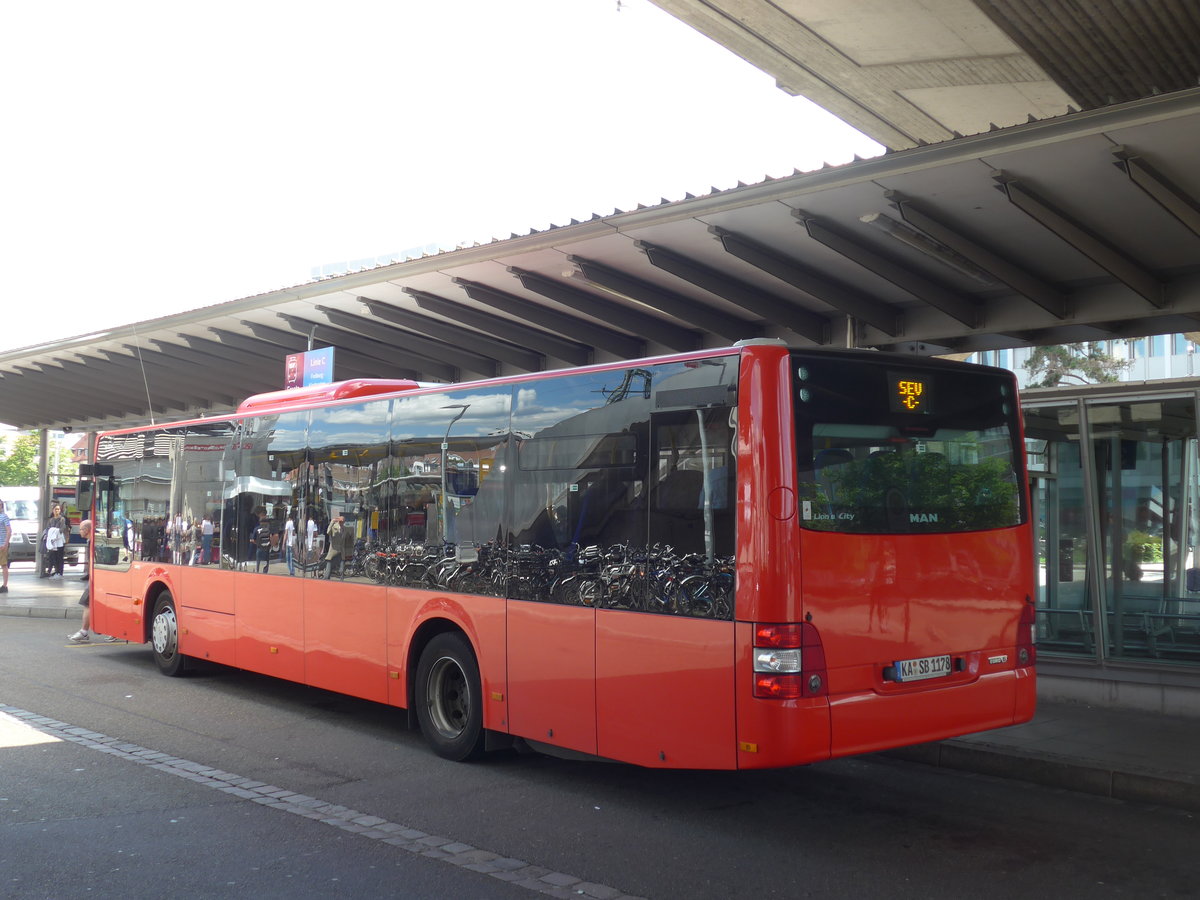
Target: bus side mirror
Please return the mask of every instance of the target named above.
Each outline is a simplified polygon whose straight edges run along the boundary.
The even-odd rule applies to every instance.
[[[95,491],[95,485],[93,481],[82,479],[77,482],[77,496],[76,507],[86,514],[90,513],[93,504]]]

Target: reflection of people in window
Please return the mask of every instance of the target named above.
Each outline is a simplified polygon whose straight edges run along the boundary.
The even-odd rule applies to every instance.
[[[142,520],[141,539],[142,544],[141,555],[142,559],[146,561],[151,561],[155,559],[157,554],[156,541],[156,522],[153,517],[147,516]]]
[[[239,548],[243,551],[240,558],[245,561],[255,560],[257,556],[254,534],[260,522],[266,515],[266,507],[253,508],[254,500],[252,496],[244,495],[243,502],[246,506],[244,513],[244,526],[239,537]]]
[[[201,523],[201,553],[200,564],[205,565],[213,562],[212,549],[214,533],[214,526],[210,515],[205,515]]]
[[[294,575],[294,553],[296,541],[296,531],[295,518],[294,514],[288,516],[285,523],[283,533],[283,540],[285,559],[289,575]]]
[[[331,578],[335,570],[341,576],[344,558],[346,529],[344,523],[344,517],[338,516],[331,521],[327,534],[327,545],[325,575],[326,580]]]
[[[311,559],[314,547],[315,536],[319,530],[310,512],[310,514],[307,519],[305,531],[306,537],[305,549],[306,551],[306,559]]]
[[[270,524],[265,509],[260,509],[258,523],[252,531],[252,544],[255,549],[256,571],[268,572],[271,549],[271,533]]]

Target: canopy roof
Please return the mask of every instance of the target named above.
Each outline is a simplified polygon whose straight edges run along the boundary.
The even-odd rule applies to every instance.
[[[1192,89],[744,186],[457,249],[39,346],[0,353],[0,420],[18,427],[97,429],[234,410],[245,396],[283,387],[284,356],[314,346],[336,346],[336,377],[465,380],[727,344],[755,336],[781,337],[797,345],[860,346],[926,353],[953,352],[1198,330],[1200,310],[1200,89]]]
[[[993,123],[1002,127],[1063,114],[1072,108],[1091,109],[1190,88],[1200,81],[1200,5],[1184,0],[877,0],[651,0],[659,6],[774,77],[783,91],[804,95],[891,149],[898,150],[988,130]]]

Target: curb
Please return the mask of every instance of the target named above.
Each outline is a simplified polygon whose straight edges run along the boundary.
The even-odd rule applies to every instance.
[[[44,607],[23,607],[0,606],[0,616],[33,618],[70,619],[82,619],[82,607],[60,607],[56,608]]]
[[[1018,751],[1012,748],[984,742],[950,740],[887,751],[882,755],[918,763],[1033,783],[1041,785],[1139,803],[1200,811],[1200,782],[1194,776],[1182,774],[1137,772],[1026,750]]]

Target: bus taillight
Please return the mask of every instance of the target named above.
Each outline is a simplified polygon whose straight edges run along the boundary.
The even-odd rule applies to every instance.
[[[1035,607],[1027,596],[1018,625],[1017,642],[1017,665],[1021,667],[1033,666],[1036,662],[1035,630],[1036,618]]]
[[[772,699],[796,699],[827,694],[826,666],[822,643],[815,627],[807,623],[768,624],[760,623],[755,625],[753,654],[754,668],[754,696]]]

